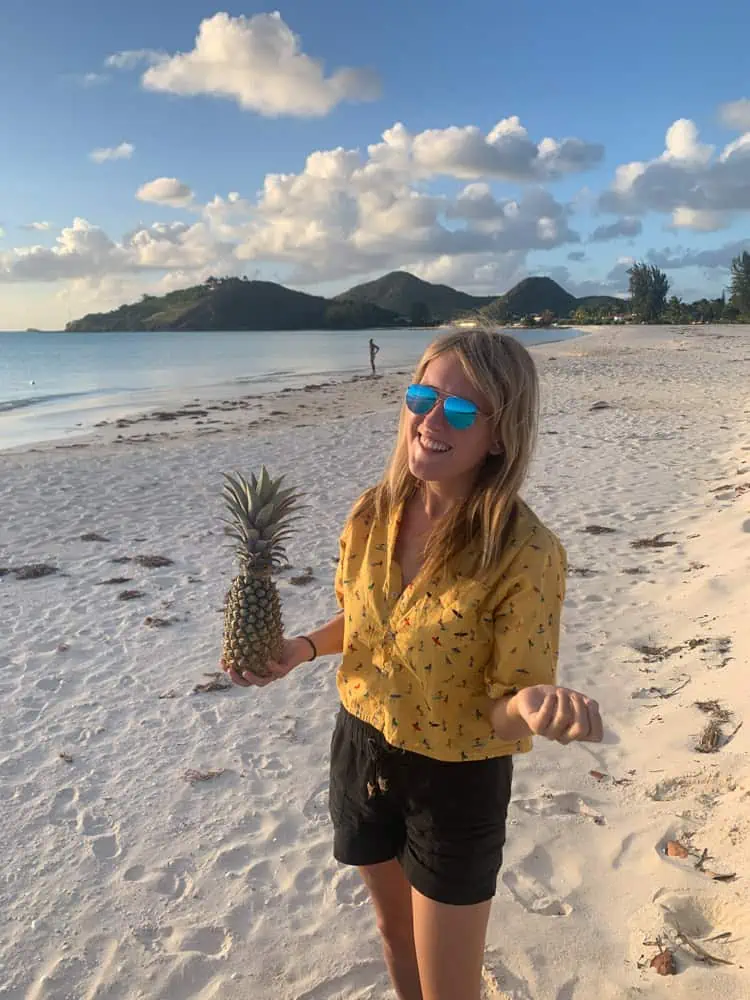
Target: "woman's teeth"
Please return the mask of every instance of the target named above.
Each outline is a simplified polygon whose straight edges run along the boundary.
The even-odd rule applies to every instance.
[[[426,450],[432,452],[446,452],[451,450],[449,446],[440,442],[430,440],[420,436],[419,441],[420,445]]]

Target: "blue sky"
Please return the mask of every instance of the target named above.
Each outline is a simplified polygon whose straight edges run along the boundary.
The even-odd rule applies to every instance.
[[[482,294],[503,291],[526,274],[549,273],[576,294],[625,291],[630,259],[651,259],[666,268],[676,292],[688,298],[721,293],[732,255],[745,247],[750,196],[750,80],[746,71],[750,11],[734,0],[628,3],[468,0],[438,13],[438,4],[403,0],[362,5],[342,0],[293,0],[279,10],[249,3],[216,6],[194,0],[105,4],[91,0],[4,0],[0,19],[0,329],[63,325],[69,317],[202,280],[211,273],[244,273],[327,294],[397,267]]]

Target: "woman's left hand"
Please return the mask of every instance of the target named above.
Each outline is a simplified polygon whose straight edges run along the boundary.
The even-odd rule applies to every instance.
[[[575,741],[590,742],[600,742],[603,738],[603,726],[597,702],[581,693],[567,688],[550,685],[536,685],[521,689],[512,699],[514,710],[527,725],[533,734],[565,744]]]

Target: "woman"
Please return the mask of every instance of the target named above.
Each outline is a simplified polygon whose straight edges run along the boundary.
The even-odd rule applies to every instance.
[[[269,664],[273,681],[318,655],[343,654],[336,681],[342,702],[331,745],[330,807],[334,830],[334,855],[342,863],[358,866],[372,899],[389,969],[399,1000],[479,1000],[487,922],[501,864],[514,754],[530,751],[534,734],[561,743],[602,740],[602,725],[597,705],[583,694],[555,685],[560,617],[564,594],[566,563],[563,546],[518,497],[532,456],[538,414],[538,382],[531,355],[513,338],[480,329],[449,333],[428,346],[407,392],[395,449],[383,480],[358,500],[341,536],[336,592],[342,613],[317,631],[285,641],[281,662]],[[261,686],[269,680],[229,671],[235,684]]]

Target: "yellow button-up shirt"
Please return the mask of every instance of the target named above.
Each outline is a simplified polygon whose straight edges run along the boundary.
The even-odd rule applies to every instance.
[[[363,514],[350,517],[340,538],[340,554],[335,583],[337,598],[345,616],[344,650],[336,681],[345,710],[378,729],[391,745],[445,761],[482,759],[529,751],[533,745],[530,738],[509,742],[496,738],[489,720],[490,701],[534,684],[555,684],[561,612],[565,589],[566,554],[558,538],[519,500],[510,536],[497,568],[481,582],[467,575],[467,553],[460,558],[443,584],[418,579],[404,588],[394,549],[403,510],[399,507],[385,524]]]

